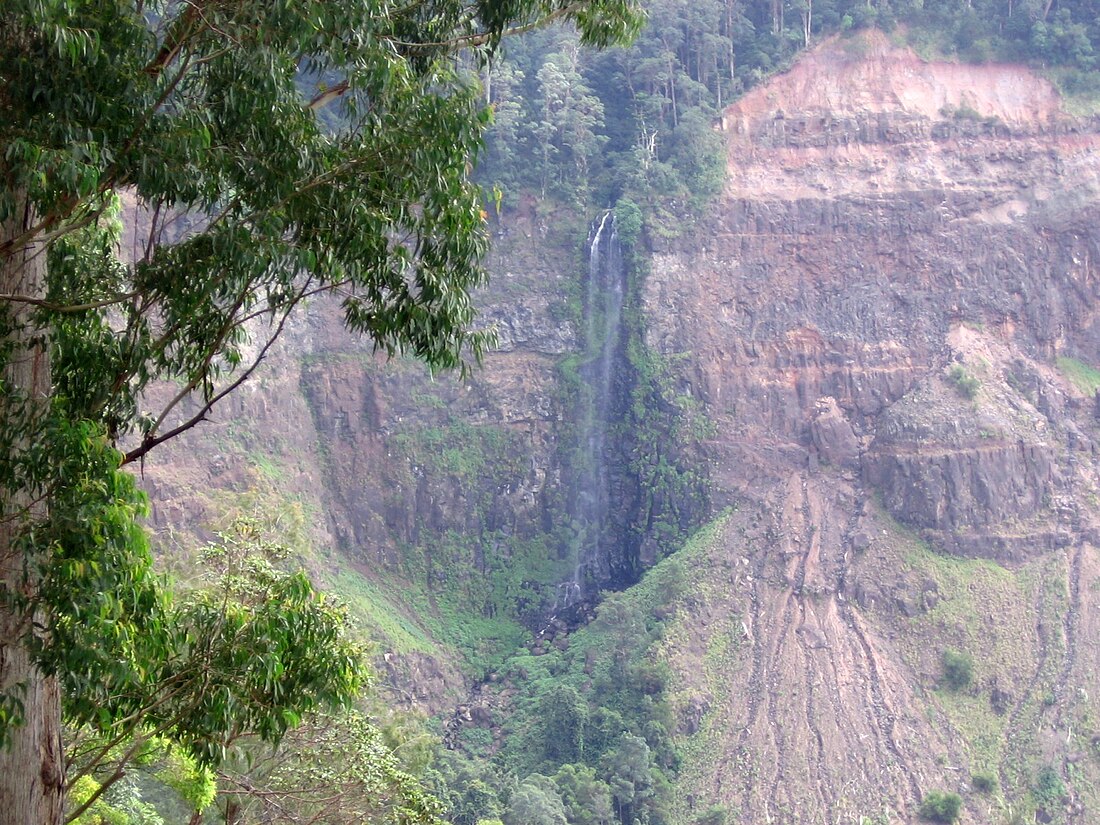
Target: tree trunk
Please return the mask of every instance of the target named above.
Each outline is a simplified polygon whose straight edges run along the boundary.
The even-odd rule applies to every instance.
[[[13,696],[22,702],[23,724],[10,731],[10,747],[0,752],[0,825],[59,825],[64,816],[64,761],[60,729],[60,697],[56,680],[45,677],[32,661],[26,642],[33,616],[0,593],[0,694]],[[30,325],[32,306],[24,302],[0,301],[0,312],[12,346],[10,360],[3,365],[3,375],[16,396],[30,400],[20,408],[11,402],[11,396],[0,396],[0,425],[28,433],[24,422],[44,409],[51,384],[46,350]],[[32,490],[0,490],[3,511],[0,515],[0,582],[4,593],[32,597],[35,589],[35,567],[13,543],[23,522],[44,516],[46,506]],[[0,294],[42,298],[45,293],[45,252],[40,244],[32,242],[22,244],[0,260]],[[18,191],[12,216],[0,224],[0,244],[21,236],[35,221],[35,210]],[[29,436],[25,435],[15,449],[28,445]]]

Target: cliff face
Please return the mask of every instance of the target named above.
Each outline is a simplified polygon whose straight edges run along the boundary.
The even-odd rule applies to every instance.
[[[738,508],[713,544],[710,560],[723,584],[683,611],[689,642],[669,648],[691,741],[705,741],[682,786],[688,802],[718,796],[748,822],[821,822],[914,821],[920,795],[935,787],[963,791],[970,822],[1009,821],[1008,802],[970,791],[971,772],[991,772],[1012,804],[1045,821],[1091,822],[1098,814],[1098,638],[1090,632],[1098,613],[1097,400],[1078,363],[1100,364],[1100,133],[1062,113],[1050,85],[1019,68],[925,63],[875,37],[828,44],[727,110],[721,121],[729,146],[729,186],[713,217],[690,242],[657,251],[644,296],[651,347],[692,354],[679,376],[705,404],[718,433],[708,445],[717,497]],[[974,656],[975,681],[960,693],[939,686],[942,651],[951,648]],[[1065,794],[1037,803],[1029,794],[1042,767],[1052,767],[1065,782]],[[725,672],[715,673],[706,656],[728,633]]]
[[[587,266],[582,253],[587,225],[583,216],[543,216],[527,201],[493,224],[492,287],[479,296],[479,323],[496,329],[497,345],[467,379],[455,373],[432,376],[421,363],[378,355],[344,330],[337,302],[318,299],[294,317],[254,378],[220,404],[201,425],[153,453],[140,470],[152,504],[151,522],[167,565],[187,569],[186,552],[241,515],[269,524],[273,539],[287,541],[305,560],[318,584],[340,595],[375,641],[375,662],[394,702],[433,714],[447,715],[467,700],[470,689],[522,645],[528,627],[544,620],[576,568],[575,527],[568,519],[577,442],[577,390],[564,378],[584,356],[582,274]],[[148,407],[171,398],[176,389],[162,386]],[[268,329],[256,327],[252,351],[257,353]]]
[[[673,670],[670,694],[682,753],[680,822],[720,801],[743,822],[915,822],[920,798],[931,789],[959,790],[966,798],[966,823],[999,823],[1017,815],[1083,825],[1100,817],[1100,481],[1097,469],[1100,318],[1100,126],[1068,117],[1050,86],[1021,68],[928,63],[875,37],[827,44],[726,111],[720,123],[730,148],[726,195],[690,236],[654,248],[639,299],[648,348],[667,357],[669,397],[691,398],[708,422],[704,446],[715,510],[729,511],[692,573],[691,595],[671,605],[661,654]],[[531,622],[555,608],[554,585],[575,579],[577,526],[567,486],[578,475],[577,362],[583,360],[583,220],[567,227],[526,204],[499,222],[482,318],[498,327],[500,346],[469,381],[431,377],[412,363],[385,364],[341,333],[336,307],[320,303],[296,321],[264,372],[196,432],[151,457],[145,468],[157,528],[202,536],[236,512],[252,509],[283,518],[292,501],[319,580],[344,592],[381,639],[379,662],[400,700],[443,714],[465,699],[471,674],[456,663],[481,656],[479,678],[521,638],[497,620],[507,610]],[[636,527],[657,517],[627,497],[625,459],[612,475],[613,520]],[[960,691],[942,685],[942,654],[948,649],[973,658],[973,680]],[[488,622],[471,630],[445,623],[460,608]],[[984,795],[969,788],[972,773],[993,777],[1000,789]],[[1053,775],[1063,792],[1037,794],[1039,777]],[[637,532],[641,563],[658,555]],[[620,385],[620,409],[633,388]],[[620,423],[607,438],[628,437]]]
[[[1059,355],[1094,363],[1100,360],[1095,220],[1100,178],[1095,127],[1060,116],[1048,84],[1017,69],[925,64],[874,39],[824,48],[783,77],[729,108],[722,122],[729,131],[730,179],[727,197],[697,243],[657,254],[647,297],[651,344],[664,351],[690,350],[694,355],[690,379],[723,431],[716,452],[767,473],[774,449],[795,462],[824,460],[861,469],[893,515],[917,527],[944,532],[983,530],[990,534],[984,552],[996,556],[995,533],[1007,520],[1034,517],[1069,478],[1058,466],[1058,427],[1083,411],[1088,422],[1093,404],[1050,369]],[[752,473],[740,465],[724,486],[734,489],[751,487]]]

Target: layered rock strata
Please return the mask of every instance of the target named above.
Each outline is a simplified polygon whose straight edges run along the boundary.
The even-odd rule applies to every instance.
[[[713,549],[712,562],[728,587],[690,610],[697,639],[668,653],[681,679],[686,742],[708,742],[682,785],[688,803],[718,798],[745,822],[915,822],[921,797],[935,787],[963,792],[970,822],[999,822],[1014,804],[1045,821],[1083,823],[1100,814],[1092,787],[1098,763],[1078,772],[1096,719],[1100,651],[1085,629],[1095,621],[1098,505],[1095,402],[1079,367],[1100,364],[1100,136],[1096,122],[1069,117],[1051,86],[1020,67],[929,63],[875,35],[824,45],[725,111],[720,123],[729,147],[729,182],[723,201],[689,240],[657,251],[644,297],[651,345],[663,353],[691,352],[680,378],[705,405],[718,431],[709,446],[717,495],[737,508]],[[977,681],[959,696],[939,686],[942,652],[958,647],[980,659]],[[709,676],[703,656],[730,625],[737,642],[724,678]],[[1031,790],[1040,765],[1050,765],[1067,787],[1063,798],[1036,803]],[[971,791],[969,774],[985,770],[999,778],[1005,795],[995,802]]]

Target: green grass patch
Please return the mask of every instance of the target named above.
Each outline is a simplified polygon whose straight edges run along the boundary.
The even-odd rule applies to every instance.
[[[1100,371],[1076,359],[1068,357],[1058,357],[1057,365],[1063,375],[1083,393],[1087,395],[1094,395],[1100,388]]]
[[[639,583],[622,592],[608,596],[605,603],[615,603],[649,612],[658,607],[672,607],[680,599],[696,592],[696,588],[708,588],[708,581],[696,581],[691,571],[700,571],[699,563],[705,560],[728,518],[728,514],[724,512],[689,538],[680,550],[673,555],[664,559],[647,572]],[[598,636],[601,631],[597,622],[577,634],[575,638],[583,640]]]
[[[250,458],[252,463],[259,473],[263,475],[270,482],[276,483],[283,479],[285,475],[285,471],[269,454],[258,452],[252,452]]]
[[[405,595],[396,585],[379,583],[371,580],[354,570],[346,569],[330,577],[331,591],[345,601],[354,620],[361,624],[372,638],[384,642],[396,652],[403,654],[417,652],[435,655],[439,654],[438,644],[426,633],[424,628],[414,621],[399,606]],[[394,598],[392,594],[400,594],[400,598]]]
[[[918,577],[935,581],[939,601],[933,609],[913,619],[916,623],[925,624],[946,647],[950,646],[969,651],[978,659],[975,678],[984,676],[983,667],[989,664],[988,655],[978,655],[977,651],[992,643],[997,649],[990,651],[999,662],[1010,658],[1014,643],[1000,644],[1004,632],[1000,625],[1011,618],[1023,618],[1027,611],[1027,590],[1012,572],[990,560],[962,558],[937,552],[921,540],[915,538],[904,558],[905,567]]]
[[[332,578],[332,591],[347,602],[354,619],[361,622],[371,637],[382,640],[397,653],[418,652],[459,661],[461,669],[473,679],[480,680],[501,669],[506,661],[527,643],[531,634],[522,624],[506,616],[487,617],[457,600],[432,599],[416,585],[386,580],[374,581],[353,570],[344,570]]]
[[[471,612],[453,604],[439,604],[435,611],[424,615],[424,622],[436,637],[457,649],[462,655],[463,670],[473,679],[480,681],[503,669],[507,661],[530,640],[530,631],[516,620],[506,616],[488,617]]]
[[[1004,737],[1009,717],[997,715],[991,707],[988,695],[984,693],[963,693],[942,689],[936,692],[937,703],[966,744],[970,768],[975,773],[996,776],[1004,752]]]
[[[933,607],[912,617],[900,619],[905,630],[898,643],[907,662],[926,682],[929,714],[949,724],[964,745],[967,768],[975,773],[996,776],[1004,772],[1006,796],[1017,797],[1029,787],[1027,755],[1032,745],[1022,742],[1022,731],[1038,728],[1043,688],[1027,694],[1041,653],[1034,613],[1037,601],[1044,606],[1044,620],[1051,629],[1060,627],[1059,606],[1064,602],[1045,560],[1038,560],[1014,572],[990,560],[962,558],[939,552],[902,525],[887,519],[906,579],[918,587],[934,581],[937,601]],[[950,649],[969,655],[973,666],[970,681],[953,688],[943,680],[943,651]],[[1057,631],[1047,641],[1050,672],[1039,675],[1041,684],[1054,675],[1059,659]],[[1007,729],[1021,699],[1029,703],[1022,712],[1028,721],[1016,721],[1010,741]],[[993,689],[1007,692],[1011,705],[994,708]]]

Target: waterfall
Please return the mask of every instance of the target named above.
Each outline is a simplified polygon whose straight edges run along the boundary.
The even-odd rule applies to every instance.
[[[609,210],[594,224],[590,239],[584,325],[584,352],[580,369],[581,387],[577,418],[578,428],[577,459],[571,512],[578,532],[573,550],[575,565],[571,580],[562,584],[558,595],[556,609],[564,609],[589,596],[592,585],[601,578],[608,543],[612,538],[609,522],[612,499],[608,435],[614,414],[614,364],[619,353],[625,285],[625,270],[613,214]]]

